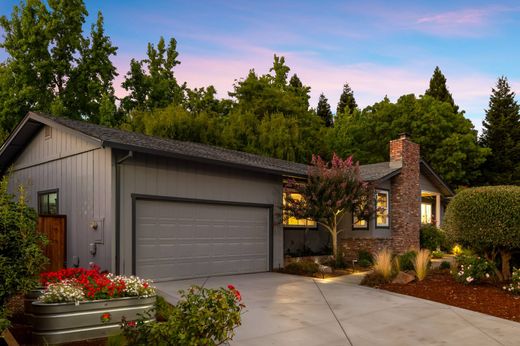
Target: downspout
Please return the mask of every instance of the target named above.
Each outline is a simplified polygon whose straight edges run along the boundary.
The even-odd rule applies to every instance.
[[[121,200],[120,196],[121,188],[120,184],[121,178],[121,169],[120,165],[125,161],[133,157],[133,151],[128,151],[128,154],[116,161],[116,182],[115,180],[116,188],[116,201],[115,212],[116,216],[115,223],[115,257],[116,275],[119,275],[121,273],[120,266],[120,239],[121,229],[120,231],[121,223],[121,218],[120,214],[121,206]]]

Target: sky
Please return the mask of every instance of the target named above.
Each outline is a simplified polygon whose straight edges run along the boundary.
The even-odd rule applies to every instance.
[[[401,95],[412,93],[419,95],[424,93],[435,66],[439,66],[447,79],[448,87],[457,103],[480,131],[491,90],[499,76],[507,76],[517,95],[520,90],[520,1],[482,1],[478,0],[436,1],[304,1],[233,1],[187,1],[85,0],[90,16],[85,26],[87,30],[100,9],[105,17],[105,30],[119,50],[113,60],[119,74],[115,82],[117,96],[124,96],[126,91],[119,86],[128,70],[130,58],[144,59],[147,42],[156,43],[161,36],[177,39],[180,64],[174,71],[179,82],[186,82],[190,88],[215,85],[220,97],[227,97],[235,81],[245,77],[252,67],[259,74],[267,73],[272,64],[274,54],[285,56],[287,64],[311,90],[311,105],[315,107],[320,93],[325,93],[334,111],[344,83],[348,82],[353,90],[359,106],[365,107],[383,99],[386,94],[393,102]],[[0,14],[8,16],[17,0],[0,0]],[[0,51],[0,61],[6,58],[5,52]]]

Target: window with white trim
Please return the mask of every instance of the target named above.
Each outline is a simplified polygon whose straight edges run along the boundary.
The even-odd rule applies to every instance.
[[[383,190],[376,190],[376,227],[389,227],[389,191]]]

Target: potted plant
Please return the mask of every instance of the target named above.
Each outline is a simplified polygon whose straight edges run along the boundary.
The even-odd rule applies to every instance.
[[[41,282],[45,288],[40,296],[31,304],[30,319],[33,326],[33,335],[41,342],[52,344],[104,337],[120,333],[121,319],[134,320],[142,316],[153,316],[149,313],[153,310],[156,297],[156,292],[150,281],[133,276],[119,276],[109,273],[102,273],[96,265],[90,269],[76,268],[67,268],[56,272],[42,273]]]

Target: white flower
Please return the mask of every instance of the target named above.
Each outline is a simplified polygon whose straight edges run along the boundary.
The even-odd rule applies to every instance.
[[[470,283],[475,279],[470,276],[469,275],[466,279],[467,282]]]
[[[486,278],[489,278],[491,276],[487,273],[485,274]]]

